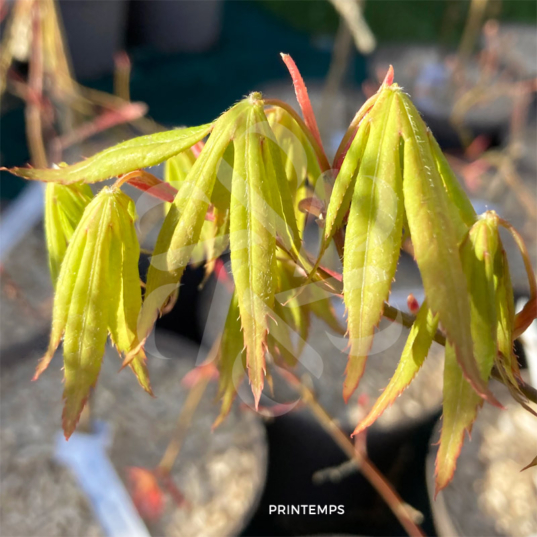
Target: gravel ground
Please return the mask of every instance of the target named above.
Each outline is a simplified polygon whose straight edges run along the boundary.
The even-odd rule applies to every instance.
[[[17,536],[41,535],[46,536],[101,535],[100,528],[94,519],[88,504],[70,472],[57,465],[53,459],[53,441],[60,426],[61,404],[61,356],[56,356],[47,372],[35,383],[29,382],[39,353],[35,352],[15,366],[3,370],[1,382],[1,420],[0,437],[2,468],[1,472],[0,513],[2,535]],[[223,425],[211,434],[211,426],[220,409],[215,404],[215,386],[211,385],[200,404],[173,473],[174,481],[187,500],[188,506],[178,507],[167,497],[164,515],[159,522],[149,526],[153,535],[183,536],[212,535],[218,537],[239,532],[255,508],[265,479],[267,450],[264,427],[254,413],[235,411]],[[94,417],[108,421],[113,433],[113,444],[109,455],[120,476],[125,479],[125,469],[130,466],[152,468],[157,465],[170,437],[187,392],[180,384],[181,379],[192,367],[199,349],[175,337],[161,332],[157,337],[158,350],[169,360],[149,357],[149,366],[156,398],[152,399],[140,388],[130,371],[117,372],[119,360],[114,349],[107,349],[95,397]]]

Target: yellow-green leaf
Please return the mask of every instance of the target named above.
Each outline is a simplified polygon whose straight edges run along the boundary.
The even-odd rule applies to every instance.
[[[494,219],[482,218],[475,223],[461,247],[461,258],[464,271],[469,283],[469,289],[471,309],[471,332],[474,344],[474,350],[481,380],[487,385],[498,350],[496,337],[497,333],[496,298],[494,279],[494,261],[498,248],[498,228]],[[436,466],[436,491],[443,489],[452,479],[458,457],[464,438],[464,431],[471,431],[472,424],[483,401],[466,380],[457,361],[453,359],[453,346],[447,345],[444,378],[443,424]]]
[[[439,314],[440,322],[455,350],[457,357],[466,377],[478,393],[486,397],[489,401],[497,404],[496,400],[481,377],[474,355],[470,325],[470,310],[468,298],[468,288],[458,253],[459,238],[457,230],[450,217],[449,200],[445,187],[436,166],[426,128],[419,114],[405,93],[399,92],[395,95],[400,105],[403,129],[404,145],[404,172],[403,183],[405,208],[416,259],[422,278],[428,303],[432,311]]]
[[[76,164],[55,169],[13,168],[10,172],[25,179],[70,184],[79,182],[94,183],[139,169],[156,165],[189,148],[204,138],[211,130],[213,123],[200,126],[163,132],[139,137],[120,143]]]
[[[113,233],[113,241],[110,252],[109,281],[111,286],[117,291],[112,295],[115,300],[112,302],[109,323],[109,331],[113,342],[121,356],[125,358],[129,353],[133,353],[129,365],[136,376],[140,384],[148,393],[152,394],[146,363],[146,357],[144,351],[140,347],[137,331],[137,324],[142,302],[140,280],[138,266],[140,251],[138,240],[135,229],[133,215],[135,211],[134,204],[130,198],[119,191],[115,197],[112,217]]]
[[[180,188],[181,184],[186,178],[195,161],[194,155],[190,149],[178,154],[172,157],[165,162],[164,175],[164,181],[168,183],[176,189]],[[165,209],[165,213],[167,213],[172,203],[166,202],[164,205]]]
[[[515,378],[520,375],[519,365],[514,350],[513,331],[515,320],[515,313],[514,296],[507,257],[503,248],[500,248],[495,260],[496,307],[498,319],[497,337],[499,354],[498,352],[497,363],[499,369],[506,374],[512,388],[520,392],[519,385]]]
[[[92,388],[97,380],[107,339],[109,318],[114,296],[119,290],[112,288],[109,279],[109,265],[113,231],[112,214],[117,193],[106,186],[87,208],[88,218],[83,218],[76,230],[68,249],[78,250],[80,243],[84,243],[82,256],[79,263],[72,265],[66,254],[58,282],[58,289],[66,277],[75,279],[66,322],[63,347],[64,353],[64,408],[62,418],[65,436],[69,437],[76,427],[80,414]]]
[[[399,257],[402,235],[403,216],[402,175],[400,164],[400,121],[397,101],[391,89],[384,89],[375,106],[377,112],[371,120],[371,130],[355,184],[345,237],[345,252],[343,268],[344,299],[348,313],[349,357],[343,391],[346,402],[354,391],[363,373],[366,361],[373,339],[374,331],[381,318],[385,301],[388,297]]]
[[[255,110],[256,129],[263,138],[262,154],[267,180],[271,187],[267,192],[270,197],[270,205],[275,211],[274,219],[277,233],[282,240],[286,249],[294,252],[298,257],[301,247],[301,239],[297,223],[295,207],[286,174],[281,159],[281,152],[262,108],[258,106]]]
[[[48,366],[62,339],[68,320],[74,290],[78,275],[78,271],[81,264],[89,237],[89,231],[94,222],[100,220],[103,210],[102,198],[95,198],[86,208],[67,249],[61,267],[57,282],[53,308],[51,333],[47,351],[38,364],[33,380],[37,379]]]
[[[67,186],[52,183],[47,185],[45,195],[44,225],[49,259],[49,267],[53,286],[55,286],[63,259],[69,242],[81,218],[85,208],[90,202],[93,196],[90,187],[81,183]]]
[[[358,130],[346,155],[341,168],[337,176],[330,198],[327,210],[324,235],[324,245],[321,249],[324,250],[337,229],[341,227],[345,216],[350,206],[357,174],[369,138],[371,126],[370,117],[363,120]],[[388,97],[388,93],[384,93],[384,98]]]
[[[437,330],[439,318],[431,313],[425,300],[420,309],[412,327],[395,373],[389,383],[368,414],[358,425],[352,435],[357,435],[376,421],[380,416],[410,384],[425,361]]]
[[[448,197],[450,203],[448,204],[452,221],[456,228],[459,241],[462,241],[468,230],[475,222],[477,217],[471,202],[451,168],[447,160],[432,133],[428,129],[427,133],[436,165]]]
[[[256,127],[258,119],[258,111],[262,106],[262,101],[251,103],[245,117],[245,124],[234,140],[234,168],[233,172],[230,217],[230,242],[232,270],[236,287],[247,358],[248,372],[256,406],[258,405],[264,383],[266,338],[269,324],[267,315],[273,304],[275,288],[275,274],[276,268],[275,251],[276,247],[275,214],[274,208],[270,206],[272,190],[276,188],[276,184],[270,184],[265,169],[262,147],[265,138]]]
[[[288,366],[295,366],[307,340],[310,326],[308,309],[306,305],[302,305],[294,291],[296,287],[293,275],[293,263],[287,260],[278,260],[277,265],[278,296],[283,300],[275,299],[274,309],[270,316],[270,327],[268,337],[269,350],[274,357],[281,357]],[[280,255],[285,256],[283,252],[279,250]]]
[[[436,493],[446,487],[453,477],[458,457],[463,444],[465,431],[471,432],[471,428],[477,414],[478,407],[484,402],[466,380],[459,365],[452,345],[448,341],[446,345],[444,373],[444,385],[443,392],[444,396],[441,439],[436,461]]]
[[[231,186],[234,154],[233,149],[233,144],[230,144],[226,150],[217,173],[217,178],[211,200],[213,221],[208,223],[210,231],[206,243],[206,255],[205,280],[211,275],[214,270],[216,259],[220,257],[229,247],[229,230]]]
[[[246,354],[241,329],[240,315],[238,301],[236,294],[234,292],[230,305],[220,345],[220,353],[219,369],[220,373],[219,384],[219,395],[222,400],[221,412],[214,424],[213,428],[219,425],[225,418],[228,414],[237,392],[237,390],[246,373]]]
[[[181,186],[172,206],[168,212],[158,237],[148,272],[146,292],[139,327],[140,337],[145,338],[151,329],[161,308],[176,290],[182,275],[191,257],[192,252],[198,241],[210,201],[219,164],[236,128],[236,121],[247,105],[242,101],[219,118],[214,127],[213,131],[199,156]]]

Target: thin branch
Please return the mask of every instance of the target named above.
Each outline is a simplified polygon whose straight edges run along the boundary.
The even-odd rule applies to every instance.
[[[48,162],[43,137],[42,124],[43,94],[43,60],[42,33],[42,18],[40,10],[40,6],[37,2],[33,5],[32,14],[32,41],[31,45],[32,49],[31,59],[29,65],[28,85],[32,92],[33,98],[27,100],[25,113],[26,119],[26,131],[31,157],[32,164],[37,167],[47,167]]]
[[[207,376],[201,378],[190,390],[184,405],[179,416],[174,434],[162,458],[157,467],[157,471],[159,475],[169,475],[180,452],[188,429],[192,421],[193,416],[199,404],[207,386],[211,378]]]
[[[169,475],[178,456],[182,447],[187,431],[192,421],[193,415],[199,404],[208,385],[212,378],[211,374],[201,373],[192,386],[179,416],[174,434],[163,456],[156,469],[159,476],[164,476]],[[209,364],[214,363],[220,348],[221,337],[218,337],[209,351],[204,364]],[[205,367],[203,365],[198,367]]]
[[[421,529],[414,521],[412,514],[415,510],[405,503],[392,486],[371,461],[366,454],[356,450],[354,445],[347,435],[316,399],[314,393],[297,377],[287,370],[283,376],[291,385],[299,391],[303,401],[310,409],[313,415],[324,429],[333,439],[347,456],[350,459],[354,460],[360,471],[383,499],[411,537],[419,537],[425,535]]]

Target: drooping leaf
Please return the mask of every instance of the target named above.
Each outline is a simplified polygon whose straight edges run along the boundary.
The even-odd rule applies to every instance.
[[[211,199],[213,220],[209,224],[209,236],[206,242],[206,253],[205,276],[204,281],[213,273],[216,261],[229,247],[230,202],[234,155],[233,144],[230,144],[226,150],[217,173],[217,177]]]
[[[529,299],[520,312],[516,313],[514,325],[513,336],[515,339],[527,330],[527,329],[537,317],[537,279],[534,272],[532,262],[528,250],[522,237],[518,231],[509,223],[496,215],[499,224],[510,232],[521,254],[528,279],[529,292],[530,296]]]
[[[422,305],[410,332],[395,373],[390,382],[367,415],[358,425],[352,435],[357,435],[375,422],[380,416],[410,384],[425,361],[437,330],[439,318],[431,313],[425,300]]]
[[[140,337],[145,338],[150,331],[159,312],[168,299],[176,290],[182,275],[191,257],[193,249],[198,241],[210,201],[216,178],[216,174],[221,160],[236,128],[236,120],[245,109],[246,103],[241,101],[218,119],[208,140],[188,175],[183,182],[172,206],[166,216],[157,240],[148,273],[146,291],[139,326]]]
[[[173,186],[177,189],[179,188],[181,182],[185,180],[195,161],[195,158],[191,150],[186,150],[168,159],[165,164],[164,177],[165,181]]]
[[[309,313],[306,305],[301,304],[294,291],[297,278],[293,278],[293,264],[289,259],[285,259],[285,255],[282,251],[278,250],[282,258],[277,261],[277,297],[274,304],[274,309],[270,316],[270,326],[268,338],[268,346],[272,356],[282,358],[285,363],[291,367],[295,366],[307,340],[310,326]],[[291,296],[289,299],[283,297]]]
[[[219,357],[220,355],[219,366],[220,375],[219,382],[219,396],[222,401],[221,411],[217,419],[213,425],[213,428],[217,427],[225,418],[229,413],[232,404],[235,398],[238,387],[242,381],[246,373],[246,355],[243,338],[241,330],[241,324],[238,300],[234,292],[230,305],[220,345]]]
[[[81,218],[85,208],[91,201],[93,195],[88,185],[78,184],[67,186],[56,184],[48,184],[46,188],[45,199],[44,225],[49,261],[49,266],[52,282],[55,287],[63,259],[69,242]]]
[[[336,179],[327,210],[324,238],[324,245],[323,249],[325,249],[329,241],[333,236],[334,232],[341,227],[345,216],[349,209],[356,180],[357,171],[361,163],[366,146],[370,135],[371,123],[370,119],[364,119],[357,132],[347,153]],[[388,93],[383,93],[383,99],[387,98]]]
[[[185,150],[204,138],[211,131],[213,123],[200,126],[163,132],[139,137],[120,143],[76,164],[55,169],[13,168],[10,172],[25,179],[70,184],[79,182],[92,183],[101,181],[142,168],[156,165]]]
[[[104,208],[101,197],[93,200],[86,208],[74,234],[67,248],[57,281],[52,318],[52,325],[48,348],[38,365],[33,380],[37,380],[41,374],[48,366],[63,337],[68,321],[70,309],[73,299],[73,295],[78,276],[78,272],[82,262],[90,235],[89,230],[92,230],[92,242],[87,246],[93,248],[95,241],[95,223],[100,221]]]
[[[62,285],[65,278],[74,276],[75,281],[69,307],[63,343],[64,359],[64,377],[65,381],[63,397],[65,402],[62,417],[63,429],[67,438],[71,435],[75,428],[90,391],[97,381],[108,333],[108,324],[111,307],[117,290],[111,287],[109,279],[109,254],[112,244],[113,227],[112,222],[112,215],[115,193],[106,187],[85,210],[90,213],[88,220],[82,219],[68,248],[78,249],[79,242],[84,242],[83,254],[79,264],[75,266],[68,262],[67,255],[62,266],[58,283],[58,288]]]
[[[273,113],[267,114],[268,120],[276,138],[277,143],[282,152],[282,159],[288,180],[289,180],[292,193],[297,191],[307,178],[311,187],[315,188],[317,179],[321,176],[322,172],[319,166],[315,151],[301,127],[291,115],[286,110],[279,108],[275,108]]]
[[[186,150],[172,157],[165,162],[164,175],[164,181],[172,186],[177,190],[180,188],[181,184],[186,178],[195,161],[195,158],[191,150]],[[172,203],[165,203],[165,212],[167,213]]]
[[[274,217],[276,232],[283,242],[286,249],[295,253],[299,258],[301,246],[301,237],[298,228],[293,200],[276,141],[262,109],[257,109],[256,114],[256,128],[263,137],[262,154],[267,180],[272,187],[268,192],[270,199],[270,205],[275,212]]]
[[[137,324],[142,302],[140,280],[138,266],[140,251],[139,245],[135,230],[133,215],[135,211],[134,204],[128,196],[119,192],[115,198],[112,219],[114,236],[110,253],[109,282],[113,289],[118,290],[112,295],[115,300],[111,305],[109,324],[109,330],[112,341],[123,358],[132,353],[129,365],[143,389],[152,395],[145,353],[140,347],[140,343],[137,332]]]
[[[262,109],[262,100],[251,104],[245,116],[245,123],[241,131],[237,132],[234,141],[234,168],[233,172],[230,217],[230,242],[232,270],[236,287],[246,352],[249,378],[257,407],[264,384],[266,338],[269,325],[268,313],[274,301],[276,261],[275,256],[276,245],[275,212],[271,205],[271,191],[277,186],[269,183],[270,179],[266,173],[262,147],[266,140],[257,127],[259,113]]]
[[[355,185],[348,220],[345,239],[345,252],[343,268],[344,300],[348,313],[349,357],[343,391],[346,402],[354,391],[363,373],[367,357],[373,341],[374,330],[381,318],[385,301],[388,297],[397,266],[402,237],[403,213],[402,184],[402,171],[400,167],[400,115],[395,93],[386,87],[387,98],[380,97],[375,106],[379,111],[372,120],[371,131],[362,159]]]
[[[515,311],[514,296],[507,257],[504,249],[500,247],[494,262],[495,266],[496,308],[498,318],[497,337],[499,353],[497,359],[498,368],[505,373],[512,387],[516,390],[520,392],[520,388],[515,378],[520,376],[520,372],[517,358],[514,352],[513,330],[515,319]]]
[[[432,311],[439,314],[440,322],[452,344],[465,376],[477,392],[494,404],[498,404],[482,378],[474,356],[470,325],[470,313],[467,284],[457,252],[459,243],[458,232],[450,217],[449,200],[444,184],[437,169],[426,128],[415,107],[404,93],[398,92],[396,96],[400,106],[402,120],[404,143],[404,173],[403,184],[405,208],[416,259],[422,278],[428,303]]]
[[[493,219],[481,218],[475,224],[461,247],[461,260],[465,275],[471,284],[469,288],[471,311],[471,329],[475,354],[480,376],[485,385],[488,381],[498,352],[497,339],[496,292],[494,282],[494,259],[498,250],[498,228]],[[447,345],[446,350],[444,383],[443,424],[436,466],[436,488],[437,492],[446,486],[452,479],[464,437],[464,430],[470,432],[479,407],[483,405],[483,400],[472,388],[465,378],[457,361],[453,359],[453,346]]]
[[[471,202],[451,168],[447,160],[432,133],[428,129],[427,133],[436,165],[440,176],[444,185],[449,201],[448,207],[452,210],[451,217],[452,221],[456,227],[458,237],[461,242],[464,237],[468,229],[475,223],[477,217]]]
[[[453,478],[458,457],[463,444],[465,431],[471,432],[471,427],[476,417],[478,408],[484,401],[479,397],[466,380],[459,365],[452,345],[448,341],[446,345],[444,373],[444,385],[443,392],[444,396],[441,439],[436,461],[436,493],[446,487]]]
[[[46,369],[63,336],[65,389],[64,394],[63,428],[67,439],[75,428],[90,391],[97,381],[109,331],[119,351],[125,354],[138,344],[136,326],[141,297],[138,269],[139,248],[134,228],[135,213],[132,200],[118,189],[105,187],[87,206],[67,248],[58,279],[54,302],[52,328],[48,350],[38,366],[34,380]],[[132,362],[132,367],[143,387],[151,393],[147,371],[145,367],[145,355],[137,353]]]

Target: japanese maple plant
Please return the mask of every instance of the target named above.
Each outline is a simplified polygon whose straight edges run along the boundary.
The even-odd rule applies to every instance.
[[[377,325],[383,316],[411,327],[397,370],[367,416],[356,426],[355,435],[369,426],[408,386],[424,362],[433,340],[445,345],[442,430],[436,468],[437,491],[449,484],[464,437],[484,402],[500,406],[488,383],[492,375],[505,384],[517,401],[531,411],[528,401],[534,392],[522,380],[512,343],[536,317],[537,301],[536,282],[524,243],[514,228],[492,211],[478,216],[435,140],[407,94],[394,82],[391,68],[377,93],[362,106],[344,136],[331,165],[327,159],[302,78],[290,56],[282,55],[293,79],[303,118],[289,104],[253,92],[209,124],[148,135],[126,141],[71,166],[60,164],[53,169],[16,168],[9,171],[26,179],[46,182],[45,229],[55,293],[50,345],[38,366],[35,379],[45,370],[63,339],[64,377],[63,429],[67,438],[73,433],[91,389],[96,385],[108,336],[145,391],[152,394],[143,346],[156,320],[176,299],[182,274],[193,257],[204,257],[207,275],[214,270],[216,259],[229,250],[235,289],[217,352],[222,403],[220,422],[228,412],[242,378],[248,376],[256,407],[273,364],[292,370],[299,359],[312,313],[337,327],[330,297],[342,296],[347,310],[348,360],[342,395],[347,402],[361,380]],[[167,202],[166,215],[153,251],[146,282],[141,282],[138,267],[140,248],[135,228],[135,202],[121,189],[127,183]],[[426,300],[414,308],[415,316],[400,313],[387,302],[403,244],[413,252],[422,277]],[[509,267],[498,228],[507,228],[522,252],[532,295],[521,313],[515,314]],[[319,251],[314,257],[304,248],[303,237],[308,213],[315,215],[321,238]],[[343,262],[342,275],[323,266],[323,255],[333,242]],[[156,178],[146,168],[166,162],[165,182]],[[116,177],[116,182],[93,195],[88,185]]]

